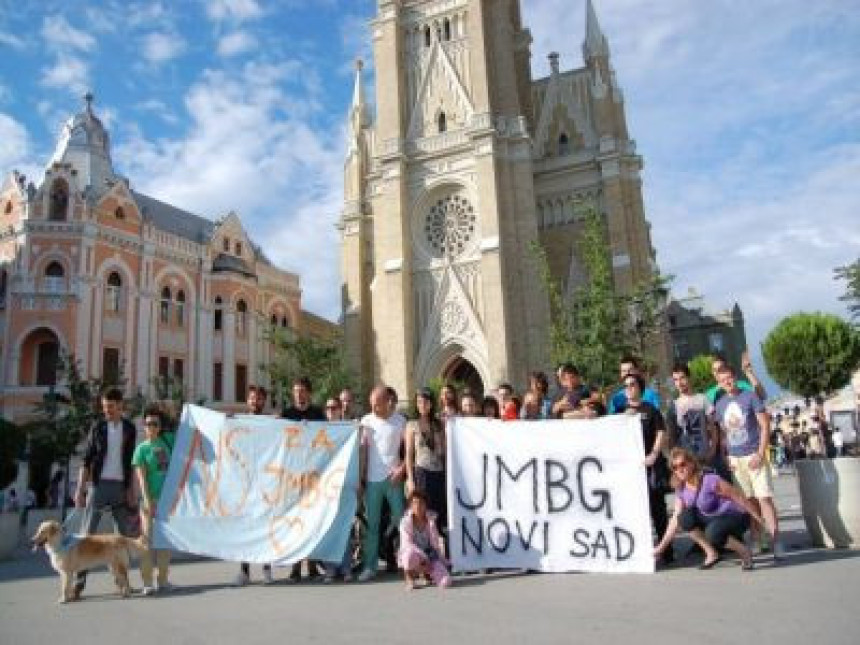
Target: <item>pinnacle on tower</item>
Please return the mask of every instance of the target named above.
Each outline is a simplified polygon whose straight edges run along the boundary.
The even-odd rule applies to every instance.
[[[586,0],[586,36],[583,45],[583,53],[586,61],[594,57],[609,57],[609,52],[608,43],[600,27],[598,19],[593,5],[592,0]]]
[[[358,58],[355,62],[355,81],[353,97],[350,112],[350,122],[353,129],[352,135],[357,135],[360,130],[369,125],[370,121],[364,94],[363,77],[362,73],[364,65],[363,59]]]

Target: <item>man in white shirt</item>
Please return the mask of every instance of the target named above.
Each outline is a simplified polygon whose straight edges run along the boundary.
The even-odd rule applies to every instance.
[[[379,529],[383,500],[387,500],[391,510],[391,524],[396,527],[403,512],[405,504],[403,487],[406,471],[401,455],[405,426],[405,418],[394,411],[389,394],[385,386],[376,386],[370,396],[371,412],[361,419],[360,481],[359,494],[363,493],[367,526],[363,547],[363,569],[358,581],[367,582],[376,576],[379,559]]]
[[[115,530],[124,535],[128,535],[130,531],[130,508],[136,507],[131,464],[137,433],[135,426],[122,416],[123,395],[119,389],[114,388],[107,391],[102,398],[102,407],[105,418],[94,425],[89,432],[75,496],[76,507],[84,510],[80,530],[86,534],[93,533],[98,527],[103,511],[108,510],[112,515]],[[86,580],[86,571],[79,571],[74,589],[75,598],[79,597],[84,588]]]

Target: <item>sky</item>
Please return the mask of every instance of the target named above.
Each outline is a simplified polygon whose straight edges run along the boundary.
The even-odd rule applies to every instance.
[[[95,110],[110,131],[114,166],[140,191],[213,219],[235,209],[253,237],[278,265],[301,274],[304,308],[337,320],[340,303],[340,255],[336,224],[341,207],[346,115],[352,91],[354,58],[366,58],[373,78],[369,24],[377,7],[375,0],[194,0],[142,2],[115,0],[0,0],[0,173],[18,169],[35,179],[41,177],[64,120],[82,108],[81,96],[90,89],[95,95]],[[682,298],[694,287],[713,311],[739,303],[745,314],[748,341],[760,370],[759,343],[782,317],[804,309],[846,313],[832,269],[860,257],[860,6],[857,0],[593,0],[625,99],[629,129],[644,160],[643,194],[661,271],[674,276],[673,291]],[[586,0],[522,0],[524,21],[531,31],[533,76],[548,74],[547,53],[558,50],[563,69],[581,66]]]

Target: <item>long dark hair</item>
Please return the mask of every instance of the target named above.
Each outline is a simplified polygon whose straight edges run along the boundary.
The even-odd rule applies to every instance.
[[[432,391],[426,388],[416,392],[416,399],[420,398],[429,404],[428,423],[429,431],[425,431],[420,422],[422,418],[420,412],[416,412],[416,417],[419,422],[417,425],[422,438],[425,444],[431,450],[435,450],[435,441],[436,433],[442,431],[441,423],[438,418],[436,412],[436,402]]]

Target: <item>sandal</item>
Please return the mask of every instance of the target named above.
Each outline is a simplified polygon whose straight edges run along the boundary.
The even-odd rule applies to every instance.
[[[721,558],[718,554],[714,559],[709,561],[707,560],[697,567],[701,570],[707,570],[712,569],[715,565],[721,561]]]

